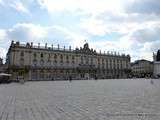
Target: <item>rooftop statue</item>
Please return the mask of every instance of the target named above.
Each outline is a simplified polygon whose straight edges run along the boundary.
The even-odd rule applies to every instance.
[[[84,45],[84,49],[88,49],[89,47],[88,43],[85,43]]]
[[[160,61],[160,50],[158,50],[157,53],[157,61]]]

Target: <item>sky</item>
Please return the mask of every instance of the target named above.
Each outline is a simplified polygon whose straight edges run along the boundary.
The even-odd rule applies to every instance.
[[[66,47],[70,45],[74,48],[83,46],[86,40],[89,44],[90,47],[95,49],[98,51],[115,51],[121,53],[129,54],[131,57],[131,61],[142,59],[153,60],[153,52],[157,52],[160,47],[160,0],[0,0],[0,57],[5,58],[7,52],[10,44],[12,40],[19,41],[23,43],[28,42],[33,42],[35,46],[39,43],[44,46],[45,43],[63,46],[65,45]]]

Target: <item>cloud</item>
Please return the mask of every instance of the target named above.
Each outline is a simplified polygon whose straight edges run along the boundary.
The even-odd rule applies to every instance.
[[[0,58],[3,58],[5,61],[7,50],[4,48],[0,47],[0,52],[1,50],[0,54]]]
[[[0,29],[0,41],[5,39],[6,35],[6,31],[2,29]]]
[[[11,0],[7,0],[3,1],[5,0],[0,0],[0,4],[4,7],[7,8],[11,8],[19,12],[24,13],[30,15],[31,15],[31,14],[28,8],[27,8],[29,4],[28,5],[27,2],[19,0],[13,0],[15,1]],[[33,0],[28,0],[28,3],[30,2],[31,5],[31,1]]]
[[[128,3],[126,7],[126,11],[129,13],[134,13],[149,14],[158,14],[159,16],[160,10],[160,4],[159,0],[133,0],[129,2]]]
[[[105,11],[119,12],[120,11],[122,7],[121,7],[123,2],[125,1],[123,0],[111,0],[113,1],[107,0],[93,0],[95,1],[91,0],[66,0],[68,1],[62,0],[37,0],[37,1],[41,7],[46,9],[50,12],[65,11],[77,11],[75,12],[79,11],[80,13],[87,14],[91,14],[89,13],[94,14],[101,13]]]
[[[146,23],[139,25],[140,26],[136,28],[138,29],[134,29],[131,33],[130,38],[132,38],[134,40],[138,41],[142,43],[155,41],[160,40],[159,36],[160,30],[160,22],[146,22]]]
[[[160,40],[159,36],[160,30],[160,23],[158,22],[144,22],[143,24],[139,24],[134,27],[131,29],[129,30],[128,28],[128,33],[121,36],[120,36],[118,40],[111,41],[104,39],[100,39],[93,43],[92,46],[94,46],[94,48],[101,48],[103,52],[104,51],[108,50],[111,51],[118,51],[121,53],[123,53],[130,54],[132,58],[132,62],[133,61],[137,59],[142,59],[153,60],[152,57],[152,53],[158,51],[156,50],[160,49],[159,44],[160,46]],[[100,33],[96,35],[101,35]],[[124,27],[126,27],[125,24]],[[94,35],[93,32],[92,35]],[[121,29],[120,27],[119,30]],[[95,30],[96,32],[96,29]]]
[[[23,43],[24,42],[34,42],[34,44],[40,43],[43,44],[45,43],[57,45],[57,44],[64,45],[72,45],[72,47],[73,47],[79,46],[78,47],[82,44],[82,42],[86,37],[84,36],[69,30],[69,29],[66,28],[61,26],[44,26],[28,23],[19,23],[8,29],[4,29],[0,30],[0,38],[1,47],[7,51],[7,49],[11,41],[12,40],[19,41]]]
[[[146,42],[144,43],[142,48],[141,48],[139,53],[141,57],[141,58],[146,59],[152,60],[153,58],[153,51],[154,53],[157,52],[158,49],[160,49],[159,44],[160,46],[160,40],[156,40],[158,41]]]
[[[11,28],[7,30],[7,33],[10,39],[20,40],[25,41],[35,41],[33,40],[37,41],[42,39],[47,36],[47,32],[44,28],[39,25],[30,24],[24,23],[20,23],[22,24],[17,24],[15,25]]]
[[[159,36],[160,30],[160,23],[158,22],[147,22],[145,23],[140,25],[134,29],[129,32],[130,33],[124,36],[119,40],[122,41],[118,44],[121,46],[124,46],[124,47],[125,50],[130,51],[131,56],[133,57],[132,60],[135,60],[135,58],[139,59],[143,59],[152,60],[152,53],[158,51],[156,50],[160,49],[160,40]],[[125,45],[129,46],[127,48]],[[125,42],[122,42],[123,41]]]
[[[58,43],[62,46],[63,45],[70,45],[75,47],[79,47],[83,45],[85,39],[89,40],[90,47],[95,49],[99,52],[100,48],[103,51],[116,51],[122,53],[130,54],[132,58],[132,61],[137,59],[144,58],[149,59],[147,60],[152,60],[152,52],[156,51],[158,48],[160,43],[158,42],[160,41],[157,36],[159,32],[159,28],[158,23],[156,24],[151,24],[151,23],[145,26],[145,25],[140,26],[139,28],[129,32],[130,33],[122,36],[117,40],[113,41],[109,41],[105,39],[101,39],[94,41],[90,38],[93,38],[86,35],[72,31],[70,29],[60,26],[55,25],[53,26],[42,26],[38,24],[24,23],[19,23],[8,29],[1,29],[0,32],[0,38],[1,48],[4,53],[2,54],[1,52],[1,56],[4,56],[7,50],[7,46],[9,46],[11,40],[13,40],[23,42],[33,42],[36,44],[39,42],[43,44],[46,43],[57,45]],[[147,34],[147,38],[152,38],[151,40],[149,39],[146,40],[146,36]],[[150,31],[151,31],[150,27],[154,29],[151,33]],[[143,30],[140,29],[143,26]]]
[[[132,58],[132,61],[143,57],[152,60],[152,52],[158,50],[160,27],[160,19],[159,12],[160,8],[158,0],[93,0],[40,0],[13,0],[15,1],[7,0],[0,0],[1,5],[9,7],[10,8],[6,10],[12,10],[14,9],[19,12],[25,13],[23,17],[26,20],[21,19],[17,16],[8,26],[0,29],[0,47],[5,48],[5,46],[9,45],[9,42],[4,42],[5,40],[9,41],[13,39],[18,40],[21,42],[30,42],[32,41],[37,44],[39,42],[44,43],[46,42],[50,44],[71,45],[75,47],[79,47],[83,45],[85,38],[89,42],[90,46],[96,49],[104,51],[110,50],[111,51],[118,51],[122,53],[130,54]],[[34,15],[30,17],[26,17],[30,13]],[[15,12],[10,15],[15,15]],[[38,16],[42,15],[42,17]]]
[[[10,4],[10,6],[20,12],[21,12],[25,13],[30,14],[30,12],[24,5],[20,0],[18,0],[14,1],[14,2]]]
[[[80,24],[80,28],[86,30],[89,34],[93,35],[97,35],[100,36],[104,35],[109,32],[110,32],[110,30],[106,28],[108,27],[106,23],[103,22],[105,21],[98,19],[100,20],[93,18],[88,18],[90,19],[86,18],[88,19],[82,19]]]
[[[3,5],[4,4],[3,0],[0,0],[0,5]]]

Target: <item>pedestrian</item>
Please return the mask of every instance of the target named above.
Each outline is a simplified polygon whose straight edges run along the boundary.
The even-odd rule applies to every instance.
[[[69,79],[70,83],[72,81],[72,77],[70,75]]]
[[[151,80],[150,83],[153,84],[154,84],[153,80]]]

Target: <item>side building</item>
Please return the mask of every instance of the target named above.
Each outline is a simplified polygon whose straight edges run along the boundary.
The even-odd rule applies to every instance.
[[[132,75],[134,77],[142,78],[145,77],[152,77],[153,73],[153,62],[147,60],[141,59],[143,60],[138,60],[133,63],[131,63]]]
[[[153,53],[154,67],[154,73],[153,71],[154,77],[158,78],[156,77],[159,77],[160,79],[160,50],[158,50],[157,53]]]
[[[7,69],[9,67],[5,64],[3,64],[3,60],[4,59],[0,58],[0,73],[7,73]]]
[[[128,77],[131,70],[130,69],[130,56],[128,55],[123,55],[125,54],[120,55],[112,52],[113,53],[107,52],[109,53],[98,53],[94,50],[89,48],[89,47],[88,43],[84,44],[83,48],[77,48],[73,50],[70,46],[69,49],[66,49],[65,46],[61,49],[59,45],[56,47],[52,45],[49,48],[46,43],[45,46],[40,46],[40,44],[37,45],[39,46],[34,46],[33,43],[20,44],[19,42],[16,42],[16,44],[13,40],[8,51],[7,56],[6,62],[7,62],[9,69],[9,73],[13,75],[11,79],[16,80],[19,76],[23,76],[25,80],[53,80],[76,79],[95,79],[118,78],[126,78]]]

